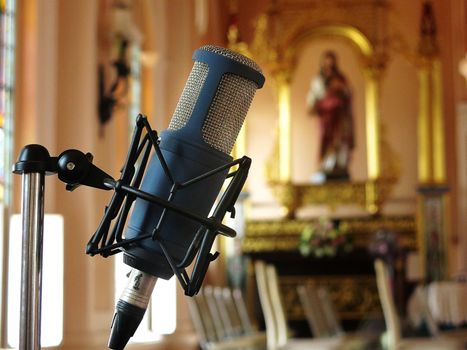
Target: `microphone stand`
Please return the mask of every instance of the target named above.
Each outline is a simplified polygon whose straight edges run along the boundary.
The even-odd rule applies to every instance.
[[[23,174],[23,199],[22,206],[23,218],[22,247],[21,278],[21,297],[20,328],[19,349],[40,349],[40,328],[41,308],[42,256],[43,228],[44,202],[44,174],[39,172],[32,172]]]
[[[86,248],[86,253],[93,256],[97,254],[107,257],[120,252],[131,245],[146,239],[157,240],[168,262],[188,297],[195,295],[199,290],[209,265],[219,254],[209,252],[218,233],[228,237],[235,237],[237,232],[221,223],[227,211],[234,217],[235,213],[234,205],[246,180],[252,159],[245,156],[182,183],[175,181],[159,147],[159,141],[156,130],[152,130],[145,116],[139,115],[126,161],[121,172],[121,177],[117,181],[92,163],[93,157],[91,153],[84,153],[75,149],[66,150],[57,157],[51,157],[45,146],[34,144],[25,146],[21,151],[18,159],[13,168],[13,173],[23,175],[22,187],[22,257],[19,350],[39,350],[41,328],[42,254],[44,211],[44,180],[46,175],[57,174],[59,179],[66,183],[66,190],[72,191],[81,185],[107,190],[115,191],[98,228],[91,238]],[[229,172],[226,178],[231,178],[230,182],[215,208],[211,217],[203,217],[174,204],[173,200],[177,192],[233,167],[238,167]],[[166,248],[163,239],[158,236],[168,210],[197,221],[200,225],[182,261],[176,261]],[[147,200],[164,208],[160,219],[152,234],[126,240],[121,234],[132,204],[136,198]],[[172,185],[170,197],[166,199],[143,192],[139,188],[151,149],[153,149]],[[194,267],[190,277],[185,270],[196,256]],[[138,159],[142,155],[141,165],[135,170]],[[117,221],[112,228],[112,220]],[[142,136],[143,129],[147,135]]]
[[[20,320],[19,350],[40,350],[42,277],[43,237],[44,215],[44,188],[45,176],[57,173],[60,179],[67,183],[67,189],[71,191],[81,184],[86,184],[90,186],[106,189],[108,188],[99,185],[99,179],[112,178],[92,164],[92,155],[83,153],[77,150],[69,150],[64,152],[58,157],[50,157],[49,153],[46,148],[40,145],[26,145],[22,150],[18,160],[15,164],[13,170],[14,174],[22,174],[22,250],[21,273]]]

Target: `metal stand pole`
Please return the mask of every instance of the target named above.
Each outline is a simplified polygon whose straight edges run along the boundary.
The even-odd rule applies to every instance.
[[[66,189],[72,191],[80,185],[85,185],[106,190],[111,190],[105,183],[110,180],[114,181],[112,177],[92,164],[92,155],[73,149],[62,152],[58,157],[51,157],[47,149],[43,145],[32,144],[24,147],[21,151],[17,161],[14,166],[13,173],[22,175],[23,181],[22,206],[22,253],[20,323],[20,329],[19,350],[40,350],[41,324],[42,265],[43,247],[44,201],[44,188],[45,176],[58,173],[59,179],[67,184]]]
[[[13,172],[22,175],[22,246],[20,316],[19,350],[39,350],[41,333],[41,302],[42,280],[43,234],[44,216],[44,188],[45,176],[49,170],[51,158],[46,148],[40,145],[28,145],[22,149],[18,159],[14,166]]]
[[[22,207],[22,253],[21,286],[20,330],[19,347],[20,350],[36,350],[40,349],[41,323],[41,302],[42,280],[43,231],[44,215],[44,173],[23,173],[23,180]]]

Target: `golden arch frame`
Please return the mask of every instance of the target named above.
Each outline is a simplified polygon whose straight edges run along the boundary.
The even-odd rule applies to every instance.
[[[245,54],[259,61],[272,78],[277,93],[278,109],[278,130],[276,144],[271,160],[267,166],[267,177],[275,195],[284,208],[288,217],[293,217],[297,209],[308,204],[323,204],[333,207],[343,204],[358,204],[373,214],[379,212],[382,204],[389,194],[396,180],[395,176],[382,178],[380,155],[381,146],[379,114],[379,90],[381,74],[384,69],[385,57],[380,48],[380,39],[371,38],[353,24],[319,24],[310,20],[310,12],[302,11],[301,16],[284,16],[282,20],[285,30],[272,30],[275,26],[268,23],[272,20],[277,22],[278,18],[272,18],[270,13],[260,15],[256,23],[255,35],[251,45],[237,42],[236,27],[229,28],[229,44],[234,49],[240,49]],[[365,82],[365,114],[368,176],[365,182],[338,182],[321,185],[303,184],[293,184],[291,176],[292,155],[291,148],[290,84],[296,61],[304,46],[312,40],[325,37],[342,38],[355,47],[361,58]],[[375,32],[375,27],[368,27],[365,33]],[[352,10],[360,11],[356,7]]]
[[[379,92],[379,75],[376,68],[372,64],[374,61],[374,47],[368,38],[360,31],[352,26],[342,25],[328,25],[326,26],[319,26],[306,31],[292,40],[288,46],[290,62],[282,67],[290,71],[285,75],[283,71],[278,73],[281,76],[292,76],[293,72],[294,63],[306,44],[312,40],[324,37],[339,37],[344,39],[357,49],[361,55],[365,79],[365,112],[367,155],[368,178],[374,180],[380,176],[379,144]],[[290,79],[283,79],[275,77],[277,86],[279,109],[279,133],[282,137],[279,141],[279,179],[282,183],[291,181],[291,144],[290,135],[291,126],[290,107]]]

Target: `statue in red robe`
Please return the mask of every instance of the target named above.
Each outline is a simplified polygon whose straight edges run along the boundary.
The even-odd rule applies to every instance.
[[[349,174],[348,169],[352,151],[354,147],[353,117],[351,107],[351,94],[345,77],[340,71],[337,65],[337,59],[334,51],[326,51],[323,56],[319,75],[312,80],[307,99],[309,113],[318,117],[320,121],[320,147],[319,156],[320,168],[319,173],[314,175],[314,180],[318,182],[328,179],[349,179]]]

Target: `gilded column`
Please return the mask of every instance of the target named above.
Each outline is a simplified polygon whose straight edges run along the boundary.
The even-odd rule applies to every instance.
[[[380,175],[380,161],[379,157],[380,153],[379,146],[379,136],[380,130],[379,131],[378,99],[378,78],[379,74],[378,70],[370,67],[365,70],[366,88],[365,92],[366,126],[366,133],[367,151],[368,157],[367,161],[368,171],[368,176],[370,180],[376,180]]]
[[[428,281],[446,278],[447,260],[447,241],[449,234],[449,189],[446,184],[446,174],[442,94],[441,65],[438,55],[438,47],[436,35],[436,25],[431,2],[424,1],[420,30],[421,36],[419,46],[419,104],[418,127],[418,178],[419,182],[418,195],[418,237],[422,266],[425,273],[425,277]]]
[[[276,80],[279,105],[279,180],[282,182],[289,182],[291,179],[291,166],[292,162],[291,155],[291,127],[290,104],[290,89],[289,74],[286,72],[281,72],[276,75]]]

